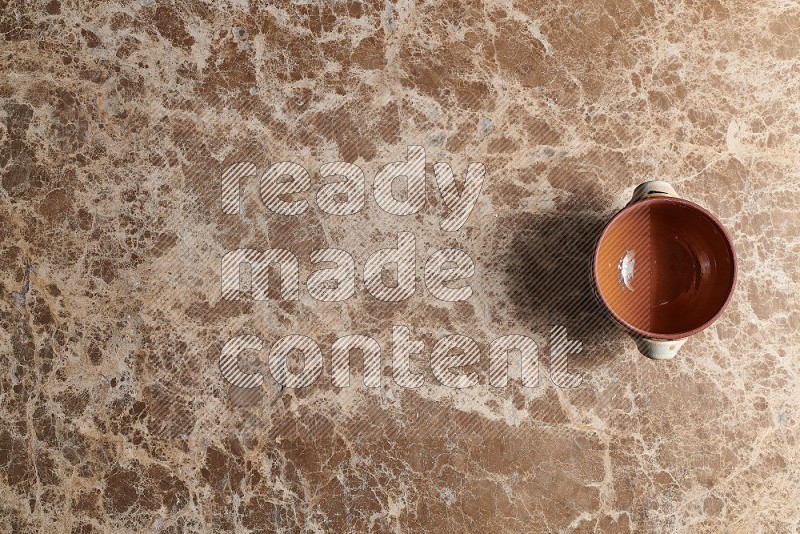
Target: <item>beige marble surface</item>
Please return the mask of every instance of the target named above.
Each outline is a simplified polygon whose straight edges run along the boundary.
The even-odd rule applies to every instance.
[[[799,425],[800,261],[800,5],[796,1],[414,2],[300,2],[269,5],[243,1],[11,2],[0,5],[0,530],[15,532],[796,532],[800,523]],[[740,278],[731,304],[718,322],[688,342],[674,361],[648,361],[592,299],[587,263],[598,230],[628,199],[635,184],[648,179],[668,179],[682,195],[717,213],[737,245]],[[344,302],[316,302],[302,286],[299,300],[229,301],[220,298],[220,260],[226,252],[241,247],[287,249],[298,257],[303,283],[311,271],[310,251],[331,246],[351,252],[358,272],[354,296]],[[247,390],[227,385],[217,364],[225,341],[240,334],[257,335],[268,347],[283,335],[302,334],[318,342],[326,361],[323,375],[307,389],[280,388],[268,375],[265,354],[250,354],[244,367],[265,372],[264,386]],[[294,217],[274,215],[259,201],[256,178],[245,181],[241,214],[225,215],[220,206],[220,179],[227,164],[249,160],[261,171],[278,161],[296,161],[311,174],[308,211]],[[428,175],[426,206],[415,216],[385,214],[371,195],[373,179],[383,164],[403,159],[412,144],[425,147]],[[395,243],[398,232],[412,232],[417,242],[416,293],[408,300],[390,304],[371,297],[361,278],[369,254]],[[526,389],[514,372],[506,388],[494,388],[485,380],[489,342],[508,334],[528,335],[540,347],[541,385]],[[435,341],[449,334],[468,334],[481,348],[480,385],[456,391],[438,384],[427,363]],[[447,212],[432,177],[436,161],[450,163],[460,181],[471,161],[486,165],[484,188],[467,222],[455,233],[438,226]],[[422,262],[439,248],[460,248],[476,262],[470,299],[455,304],[436,300],[424,287]],[[323,163],[354,162],[366,174],[366,207],[354,216],[329,216],[314,202]],[[331,385],[331,344],[346,333],[369,335],[379,342],[384,360],[380,388],[366,388],[360,362],[346,388]],[[411,364],[423,373],[425,386],[410,390],[394,382],[390,359],[392,325],[405,325],[426,348]],[[583,345],[568,363],[583,379],[577,388],[556,387],[551,378],[548,332],[558,324]]]

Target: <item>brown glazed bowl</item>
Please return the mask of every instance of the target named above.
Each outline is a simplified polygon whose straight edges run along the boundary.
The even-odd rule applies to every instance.
[[[596,245],[593,266],[595,288],[600,299],[614,317],[633,332],[650,340],[679,340],[695,334],[710,325],[724,310],[732,296],[737,270],[734,247],[729,235],[717,218],[705,209],[687,200],[666,194],[657,194],[636,198],[608,222]]]

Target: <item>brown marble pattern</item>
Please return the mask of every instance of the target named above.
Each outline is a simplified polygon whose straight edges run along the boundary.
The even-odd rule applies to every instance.
[[[0,526],[3,532],[796,532],[800,524],[800,353],[800,217],[800,4],[794,1],[438,1],[294,2],[263,4],[242,0],[93,2],[11,0],[0,5]],[[735,240],[741,272],[732,304],[716,324],[690,340],[674,361],[649,362],[591,300],[584,269],[597,229],[627,200],[635,184],[660,178],[719,216]],[[411,218],[386,215],[368,195],[365,210],[348,218],[326,215],[313,204],[302,217],[277,217],[261,204],[253,181],[247,183],[242,215],[222,214],[218,181],[226,164],[248,159],[262,169],[277,161],[295,161],[309,170],[316,191],[321,164],[341,160],[359,164],[370,183],[381,165],[404,158],[408,145],[425,146],[428,162],[449,161],[460,179],[469,162],[484,162],[488,176],[476,208],[461,231],[445,234],[438,226],[445,209],[431,179],[425,209]],[[359,272],[355,297],[342,303],[316,303],[302,288],[300,301],[221,301],[218,263],[225,252],[243,246],[288,248],[299,257],[303,278],[310,272],[309,252],[329,245],[352,252]],[[420,263],[439,247],[460,247],[475,259],[474,296],[462,303],[437,302],[420,284],[410,300],[390,305],[369,297],[360,278],[368,253],[391,244],[401,230],[415,233]],[[479,343],[485,361],[489,341],[509,333],[529,334],[541,348],[542,384],[528,389],[513,377],[507,388],[482,385],[457,391],[437,385],[426,362],[434,341],[451,332],[469,335]],[[270,343],[289,333],[313,337],[325,355],[324,375],[310,388],[239,390],[224,383],[217,362],[225,339],[250,332]],[[358,363],[348,388],[333,388],[330,379],[330,344],[342,333],[370,334],[383,348],[382,386],[367,389]],[[426,386],[410,390],[393,383],[389,357],[392,324],[407,325],[427,349],[413,364],[425,370]],[[558,388],[548,378],[547,333],[557,323],[584,347],[569,363],[584,379],[579,388]],[[264,368],[255,356],[245,365]]]

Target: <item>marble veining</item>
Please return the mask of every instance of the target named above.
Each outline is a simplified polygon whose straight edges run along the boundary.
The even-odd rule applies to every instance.
[[[799,425],[800,261],[800,3],[793,1],[394,1],[332,2],[8,0],[0,6],[0,528],[4,532],[693,532],[796,532],[800,525]],[[690,339],[673,361],[648,361],[593,300],[587,264],[597,233],[641,181],[667,179],[681,195],[711,210],[729,230],[738,252],[739,278],[731,305],[713,326]],[[308,388],[284,388],[270,378],[257,388],[238,388],[223,380],[218,361],[225,340],[244,333],[259,336],[267,346],[292,333],[312,338],[324,355],[322,376]],[[286,249],[299,259],[301,288],[298,300],[282,299],[274,283],[265,302],[222,299],[219,261],[236,248]],[[416,237],[415,292],[406,301],[386,302],[371,296],[362,279],[368,255],[396,243],[402,231]],[[424,208],[410,216],[389,215],[374,201],[373,181],[384,164],[405,159],[412,145],[426,151]],[[293,217],[273,214],[259,197],[258,176],[275,162],[295,162],[309,172],[308,209]],[[479,348],[478,386],[454,390],[437,383],[428,361],[436,341],[449,334],[469,335]],[[526,388],[515,366],[505,387],[490,386],[487,357],[492,339],[513,334],[529,336],[539,348],[540,383]],[[426,290],[424,264],[435,250],[462,249],[476,264],[469,299],[451,302],[435,298]],[[345,249],[356,262],[353,298],[321,303],[306,291],[313,250]],[[331,162],[349,162],[364,172],[365,203],[351,216],[332,215],[319,208],[320,167]],[[437,161],[451,165],[460,192],[470,162],[485,166],[485,181],[465,223],[455,231],[441,230],[449,208],[434,179]],[[348,387],[331,382],[332,344],[345,333],[375,338],[382,353],[379,388],[365,385],[366,367],[355,355]],[[404,326],[425,350],[410,361],[425,379],[420,388],[401,387],[392,376],[392,326]],[[258,174],[243,181],[239,213],[225,213],[219,192],[224,168],[250,161]],[[556,325],[580,345],[560,379],[552,365]],[[266,356],[251,352],[240,362],[246,371],[267,373]]]

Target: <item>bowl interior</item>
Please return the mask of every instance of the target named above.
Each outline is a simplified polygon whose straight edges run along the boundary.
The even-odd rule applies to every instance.
[[[649,337],[673,339],[690,335],[710,324],[723,310],[733,289],[736,271],[734,251],[725,231],[717,219],[701,207],[682,199],[654,197],[632,205],[617,214],[608,224],[598,242],[595,255],[594,273],[599,295],[614,316],[636,332]]]

